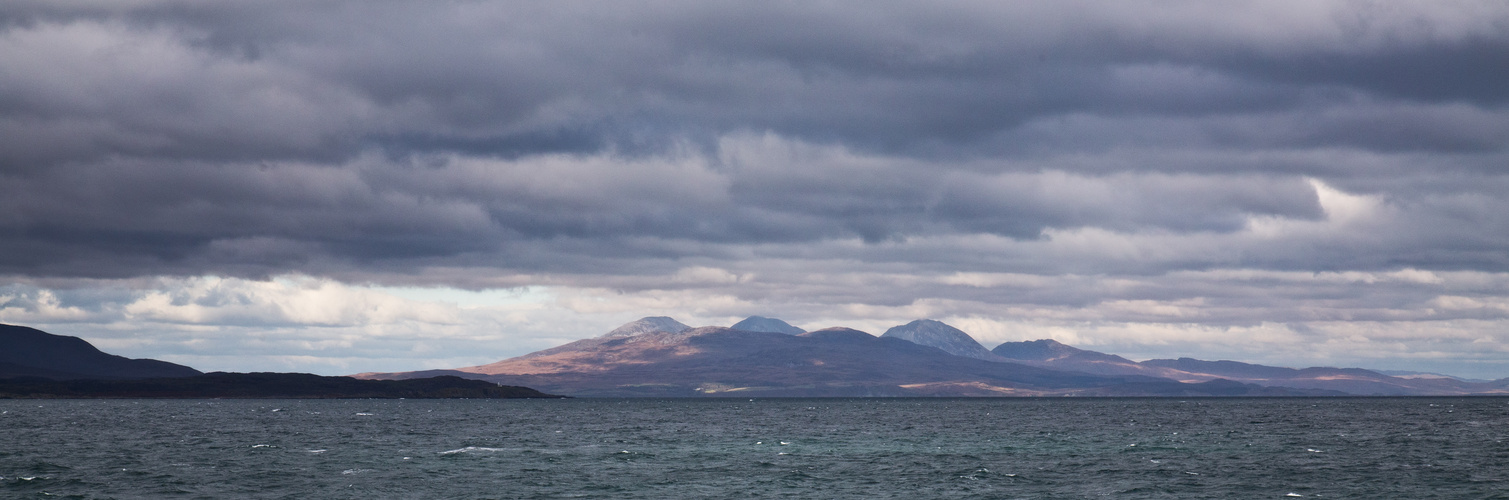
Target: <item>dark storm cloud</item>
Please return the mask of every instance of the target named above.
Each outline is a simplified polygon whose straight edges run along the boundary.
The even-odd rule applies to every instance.
[[[12,2],[0,12],[0,273],[37,276],[233,275],[411,273],[445,266],[591,274],[672,272],[688,259],[714,265],[760,254],[966,269],[1117,272],[1236,266],[1283,268],[1494,268],[1503,264],[1506,202],[1487,186],[1502,185],[1509,131],[1505,81],[1509,13],[1492,3],[1389,7],[1363,3],[1234,5],[1062,3],[833,4],[380,2],[154,2],[88,3]],[[1121,256],[1057,255],[1034,249],[948,250],[932,241],[970,235],[1001,236],[1027,242],[1093,231],[1192,237],[1146,245],[1205,245],[1203,252],[1150,248]],[[1256,219],[1318,224],[1329,217],[1313,181],[1376,201],[1376,210],[1348,228],[1242,239]],[[834,247],[780,248],[852,239],[862,245]]]

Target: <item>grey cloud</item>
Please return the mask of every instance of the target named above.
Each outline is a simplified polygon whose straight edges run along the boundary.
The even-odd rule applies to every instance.
[[[1262,80],[1310,86],[1321,85],[1358,89],[1384,97],[1412,101],[1435,102],[1463,102],[1496,107],[1509,103],[1509,90],[1500,84],[1509,74],[1502,61],[1509,57],[1509,48],[1502,36],[1503,28],[1509,27],[1501,18],[1497,20],[1498,36],[1483,34],[1458,40],[1392,44],[1362,53],[1334,53],[1318,52],[1285,59],[1258,57],[1235,64],[1219,64],[1236,73],[1249,75]]]
[[[335,273],[355,268],[386,269],[486,265],[517,271],[616,273],[675,269],[677,260],[739,258],[741,245],[758,245],[761,252],[782,252],[781,247],[858,238],[872,245],[795,248],[788,255],[977,270],[1006,268],[1030,272],[1142,272],[1214,265],[1291,269],[1373,269],[1400,266],[1491,269],[1503,264],[1505,209],[1493,182],[1463,170],[1449,177],[1342,180],[1336,186],[1378,200],[1383,211],[1353,227],[1295,233],[1271,240],[1243,236],[1253,217],[1319,224],[1325,220],[1309,182],[1292,175],[1133,174],[1082,176],[1062,172],[989,174],[877,157],[843,157],[800,156],[771,171],[717,169],[709,159],[647,160],[567,156],[513,160],[459,157],[396,164],[374,155],[340,166],[280,163],[261,166],[126,162],[56,169],[12,178],[4,186],[5,269],[14,274],[89,276],[218,273],[264,277],[282,272]],[[926,244],[928,238],[952,234],[993,234],[1029,240],[1086,227],[1136,234],[1166,230],[1171,238],[1146,244],[1192,246],[1122,257],[1056,255],[1026,247],[979,250]]]
[[[1118,176],[1107,178],[1007,175],[990,178],[967,176],[951,179],[934,208],[946,220],[962,228],[1020,237],[1038,237],[1044,228],[1094,226],[1120,230],[1159,227],[1180,231],[1233,231],[1243,228],[1251,216],[1267,216],[1312,219],[1322,215],[1311,186],[1298,179],[1233,178],[1144,176]]]
[[[749,5],[667,2],[642,5],[377,2],[145,2],[90,4],[15,2],[0,8],[0,201],[1,271],[18,275],[125,276],[157,274],[412,273],[439,267],[489,267],[510,272],[639,273],[742,259],[755,252],[801,259],[856,259],[871,265],[1118,273],[1229,266],[1276,268],[1490,268],[1501,264],[1503,203],[1490,187],[1501,183],[1509,126],[1501,82],[1507,11],[1479,4],[1381,10],[1365,4],[1274,5],[990,3]],[[1391,211],[1369,225],[1267,240],[1243,236],[1255,219],[1319,222],[1325,218],[1308,179],[1384,200]],[[1203,250],[1145,249],[1129,258],[1051,255],[1028,243],[1084,230],[1185,236],[1147,245],[1192,245]],[[948,249],[928,242],[999,235],[1027,244],[1006,250]]]
[[[18,74],[70,77],[111,109],[79,108],[80,100],[48,87],[13,93],[9,108],[33,117],[19,128],[76,123],[106,127],[92,135],[103,151],[207,158],[228,155],[340,155],[372,143],[402,151],[452,147],[502,155],[665,144],[655,138],[672,134],[710,137],[745,128],[908,154],[936,154],[987,147],[989,137],[1041,117],[1078,113],[1182,116],[1290,110],[1371,94],[1383,98],[1496,106],[1496,65],[1472,65],[1507,50],[1501,33],[1463,28],[1460,38],[1400,36],[1401,21],[1297,20],[1293,29],[1333,32],[1307,51],[1283,42],[1280,23],[1272,40],[1246,33],[1226,35],[1152,6],[1139,13],[1043,3],[1004,7],[958,4],[926,9],[898,4],[857,14],[842,5],[743,6],[669,3],[630,7],[566,3],[546,8],[488,3],[449,4],[446,8],[406,3],[162,3],[130,8],[19,7],[8,34],[20,42],[68,31],[98,32],[128,42],[106,59],[77,44],[61,44],[50,68],[17,64]],[[146,72],[104,64],[161,55],[176,52]],[[1241,8],[1207,13],[1213,26],[1243,25]],[[1408,54],[1408,61],[1456,61],[1441,71],[1398,64],[1394,54]],[[1382,47],[1354,42],[1382,36],[1400,39]],[[1393,91],[1386,85],[1435,89],[1416,92]],[[1410,81],[1444,82],[1438,88]]]

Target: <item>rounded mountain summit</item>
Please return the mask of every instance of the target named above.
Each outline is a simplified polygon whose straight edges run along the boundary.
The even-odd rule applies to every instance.
[[[794,326],[782,320],[778,319],[759,316],[751,316],[731,326],[730,329],[755,332],[767,332],[782,333],[792,335],[797,335],[807,332],[802,329]]]
[[[928,319],[919,319],[906,324],[890,328],[880,337],[885,338],[896,338],[917,344],[937,348],[951,354],[985,360],[997,361],[1002,359],[993,354],[965,332],[939,321]]]

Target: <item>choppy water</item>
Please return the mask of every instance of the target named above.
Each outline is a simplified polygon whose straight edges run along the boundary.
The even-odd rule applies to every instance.
[[[0,401],[0,498],[713,498],[740,497],[852,498],[1286,498],[1509,498],[1509,398],[1371,398],[1365,399],[938,399],[510,400],[18,400]]]

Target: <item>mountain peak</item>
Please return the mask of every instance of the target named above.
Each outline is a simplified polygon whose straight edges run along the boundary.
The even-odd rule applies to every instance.
[[[756,332],[770,332],[794,335],[805,333],[805,330],[791,325],[783,320],[758,316],[751,316],[731,326],[731,329]]]
[[[935,347],[951,354],[981,359],[992,360],[996,357],[965,332],[939,321],[928,319],[920,319],[907,324],[894,327],[886,331],[881,337],[905,340],[921,345]]]
[[[601,336],[605,338],[630,337],[642,334],[656,332],[680,333],[693,328],[668,317],[661,316],[659,317],[646,317],[623,325]]]
[[[866,332],[844,327],[830,327],[796,335],[800,337],[826,341],[840,342],[849,341],[863,341],[876,339],[876,337]]]
[[[1015,360],[1046,361],[1072,355],[1086,351],[1066,345],[1051,339],[1038,339],[1040,340],[1002,343],[990,351],[994,354],[1006,358]]]

